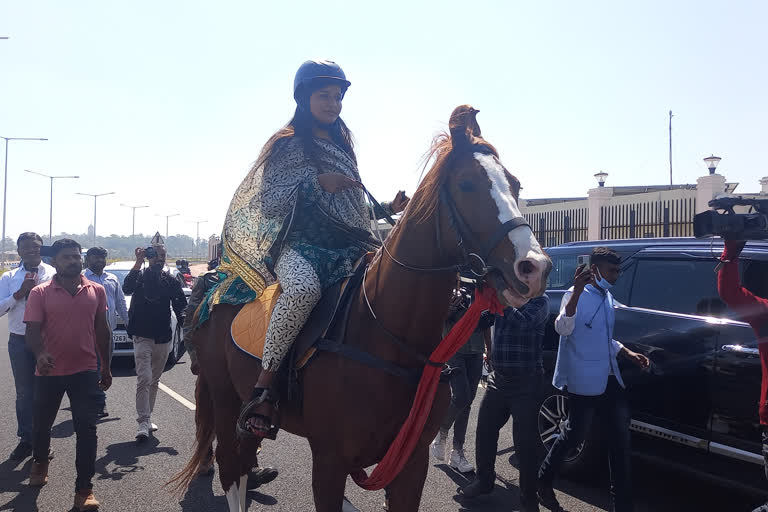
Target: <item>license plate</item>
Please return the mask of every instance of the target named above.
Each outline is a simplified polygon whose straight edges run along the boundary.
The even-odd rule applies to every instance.
[[[113,334],[113,342],[117,343],[126,342],[128,341],[128,336],[123,334]]]

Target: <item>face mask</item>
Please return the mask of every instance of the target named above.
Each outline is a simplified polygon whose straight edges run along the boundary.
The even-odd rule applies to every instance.
[[[149,266],[150,271],[157,273],[161,272],[163,268],[163,264],[153,264]]]
[[[610,290],[613,286],[613,284],[612,284],[603,278],[600,273],[599,269],[596,268],[597,274],[596,284],[604,290]]]

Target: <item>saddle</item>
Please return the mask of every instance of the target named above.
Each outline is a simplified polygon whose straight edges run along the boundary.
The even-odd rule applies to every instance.
[[[288,364],[293,370],[300,370],[312,360],[318,349],[318,341],[331,339],[336,343],[343,343],[349,309],[363,280],[365,269],[374,254],[369,252],[357,262],[352,275],[325,290],[319,302],[315,307],[294,343],[292,349],[282,364]],[[231,328],[231,338],[236,347],[244,353],[257,360],[262,361],[266,333],[273,310],[281,292],[279,282],[265,289],[259,298],[245,305],[233,320]]]

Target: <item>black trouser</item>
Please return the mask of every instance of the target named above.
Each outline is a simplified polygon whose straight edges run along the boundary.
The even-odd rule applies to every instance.
[[[499,431],[507,422],[511,414],[513,421],[513,440],[520,464],[519,470],[520,480],[521,504],[537,504],[536,491],[536,479],[539,460],[537,456],[538,436],[537,422],[538,414],[538,402],[541,377],[537,375],[505,375],[495,369],[488,378],[488,385],[480,406],[476,435],[476,452],[477,478],[490,486],[495,480],[495,464],[498,447]]]
[[[33,455],[36,462],[47,462],[51,430],[59,409],[65,391],[70,401],[74,430],[76,437],[76,458],[75,463],[77,475],[75,486],[76,490],[92,488],[91,480],[95,473],[95,463],[97,448],[96,421],[100,397],[100,390],[98,386],[98,375],[96,371],[85,371],[66,376],[36,376]]]
[[[539,472],[539,480],[545,485],[551,485],[562,464],[566,454],[578,446],[586,437],[596,415],[604,438],[608,445],[611,493],[614,512],[624,512],[633,510],[631,489],[630,440],[630,426],[631,416],[625,392],[614,376],[609,376],[606,390],[602,395],[586,396],[568,393],[569,416],[563,433],[555,442],[541,466]]]
[[[447,363],[453,371],[450,378],[451,400],[448,411],[440,429],[442,435],[446,435],[453,424],[453,448],[458,450],[463,449],[472,403],[476,395],[479,382],[482,376],[483,358],[483,353],[471,354],[456,353]]]

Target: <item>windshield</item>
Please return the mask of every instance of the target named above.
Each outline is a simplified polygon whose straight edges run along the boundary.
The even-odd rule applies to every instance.
[[[127,275],[128,275],[129,271],[130,270],[106,270],[109,272],[115,275],[119,281],[121,287],[123,286],[124,280]]]

